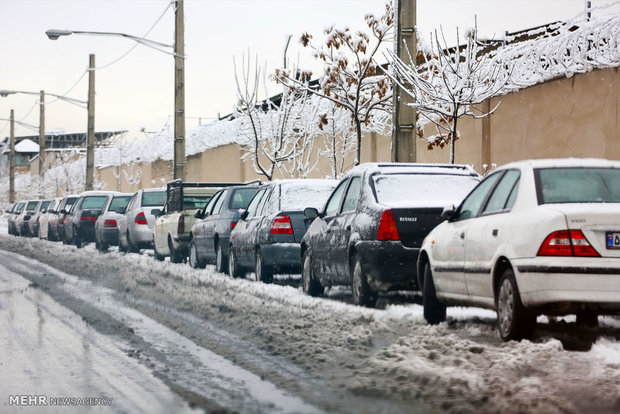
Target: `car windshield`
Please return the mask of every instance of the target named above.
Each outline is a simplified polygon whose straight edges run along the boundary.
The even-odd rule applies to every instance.
[[[17,213],[21,213],[23,211],[25,204],[23,203],[21,203],[16,207],[15,212]]]
[[[110,207],[107,209],[110,211],[114,211],[118,208],[126,208],[130,199],[131,199],[131,196],[120,196],[118,197],[114,197],[111,202]]]
[[[52,200],[45,200],[47,201],[43,201],[40,208],[40,211],[44,211],[50,205],[51,201]]]
[[[282,194],[281,197],[281,210],[302,210],[308,207],[313,207],[319,209],[322,207],[338,182],[330,180],[324,181],[310,181],[306,183],[284,184],[281,187]]]
[[[211,195],[207,196],[183,196],[183,207],[185,210],[190,209],[201,209],[205,207],[208,203],[212,197]]]
[[[38,201],[29,201],[26,207],[26,211],[34,211],[38,203]]]
[[[69,210],[75,203],[78,199],[77,197],[73,198],[68,198],[65,205],[65,210],[69,211]]]
[[[156,191],[154,192],[144,192],[142,196],[142,206],[148,207],[161,206],[165,205],[166,199],[166,191]]]
[[[108,198],[107,196],[87,196],[89,197],[85,197],[83,201],[81,206],[82,210],[87,209],[102,209],[104,206]]]
[[[390,174],[388,175],[377,175],[373,176],[375,191],[376,189],[377,202],[384,204],[395,204],[403,202],[410,203],[420,202],[425,205],[434,204],[445,204],[459,202],[481,181],[476,177],[465,175],[421,174]]]
[[[257,192],[259,188],[246,188],[242,189],[238,189],[234,190],[231,197],[230,206],[231,209],[246,209],[254,196]]]
[[[556,203],[600,203],[604,202],[615,203],[620,203],[620,169],[614,168],[588,168],[569,167],[565,168],[555,168],[535,169],[535,175],[539,204]]]

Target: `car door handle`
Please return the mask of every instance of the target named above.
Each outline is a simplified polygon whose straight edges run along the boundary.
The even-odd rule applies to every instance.
[[[496,237],[498,234],[498,229],[493,229],[492,234],[492,235]]]
[[[465,235],[465,233],[463,232],[458,236],[462,239],[464,239]]]

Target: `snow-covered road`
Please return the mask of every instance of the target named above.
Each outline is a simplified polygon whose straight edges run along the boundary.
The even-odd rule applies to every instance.
[[[569,318],[552,324],[541,317],[534,341],[501,343],[494,327],[495,313],[477,309],[450,308],[447,323],[429,327],[424,323],[420,305],[383,298],[388,305],[382,310],[359,308],[346,303],[346,291],[334,290],[328,299],[306,297],[289,277],[271,286],[248,280],[235,280],[214,271],[212,267],[197,271],[184,264],[156,263],[147,249],[143,254],[98,253],[92,245],[80,250],[57,243],[9,236],[4,232],[0,237],[2,283],[12,292],[26,285],[19,301],[38,295],[59,303],[84,321],[78,324],[109,342],[103,349],[115,349],[119,358],[129,358],[131,364],[114,363],[109,371],[119,366],[138,373],[138,368],[147,372],[146,378],[168,388],[156,401],[146,392],[144,396],[162,412],[180,399],[188,406],[211,410],[216,406],[239,412],[303,412],[322,411],[345,412],[593,412],[618,412],[620,408],[620,323],[617,318],[603,317],[597,329],[576,328]],[[30,374],[32,389],[22,387],[19,392],[30,394],[38,393],[36,378],[45,379],[46,365],[38,365],[34,352],[15,351],[0,354],[0,362],[34,354],[19,378]],[[38,327],[36,318],[25,319],[22,328],[35,338]],[[102,371],[94,376],[130,379],[130,373]],[[115,401],[132,398],[101,388]],[[116,411],[143,411],[118,404]],[[9,312],[7,308],[3,293],[0,312]],[[0,393],[10,394],[1,379]],[[0,407],[8,397],[0,395]],[[76,385],[75,394],[85,391]]]

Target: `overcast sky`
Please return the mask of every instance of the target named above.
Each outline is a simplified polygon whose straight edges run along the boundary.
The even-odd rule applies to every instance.
[[[186,79],[186,112],[188,129],[217,117],[230,113],[236,100],[233,60],[249,50],[271,70],[282,65],[286,34],[294,35],[288,51],[289,62],[299,62],[302,67],[314,67],[308,50],[298,46],[299,35],[305,31],[320,37],[322,29],[331,24],[358,29],[364,28],[364,15],[368,13],[381,14],[385,0],[185,0]],[[0,89],[47,92],[64,95],[86,71],[89,53],[96,54],[96,66],[101,67],[117,59],[134,45],[132,41],[116,37],[74,35],[51,42],[44,34],[49,29],[120,32],[143,37],[169,5],[169,0],[0,0]],[[150,131],[161,129],[168,121],[171,127],[174,104],[173,57],[139,45],[124,58],[111,65],[96,71],[96,131],[129,129],[132,137],[141,135],[140,128]],[[456,27],[473,27],[475,15],[482,35],[500,37],[505,30],[513,31],[575,16],[584,10],[584,0],[417,0],[417,24],[422,33],[429,33],[440,25],[452,37]],[[86,128],[86,110],[63,102],[46,105],[46,126],[48,131],[83,132]],[[38,126],[39,118],[35,96],[13,95],[0,100],[0,118],[9,118],[9,109],[14,109],[16,119]],[[171,6],[147,37],[168,44],[174,43],[174,12]],[[87,100],[87,75],[67,95],[73,98]],[[9,130],[6,122],[0,120],[0,137],[8,136]],[[37,133],[16,125],[16,136]],[[611,0],[593,0],[593,6],[607,4]]]

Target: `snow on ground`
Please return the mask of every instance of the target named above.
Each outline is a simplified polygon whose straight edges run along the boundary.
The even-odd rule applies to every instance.
[[[141,254],[123,254],[114,249],[108,254],[97,253],[92,244],[82,249],[33,239],[22,239],[0,234],[0,248],[29,256],[63,271],[115,290],[129,304],[147,313],[150,317],[259,375],[264,376],[279,386],[289,387],[309,402],[335,411],[366,412],[386,410],[390,412],[426,411],[465,412],[582,412],[586,411],[617,412],[620,408],[620,343],[620,323],[613,317],[603,318],[598,329],[577,328],[569,318],[551,323],[541,316],[534,341],[502,343],[495,331],[495,312],[473,308],[448,308],[448,322],[429,327],[423,320],[421,306],[416,304],[388,304],[385,309],[359,308],[336,298],[346,297],[347,289],[333,289],[330,299],[305,296],[297,286],[287,286],[297,280],[290,277],[279,278],[279,282],[287,285],[267,285],[248,279],[233,279],[218,273],[210,266],[203,270],[194,270],[187,265],[154,261],[151,250],[143,250]],[[338,402],[322,400],[318,386],[308,379],[295,383],[277,370],[261,367],[252,356],[220,342],[175,316],[175,312],[184,312],[211,325],[239,336],[271,357],[285,358],[345,399]],[[359,405],[359,398],[372,403]]]

